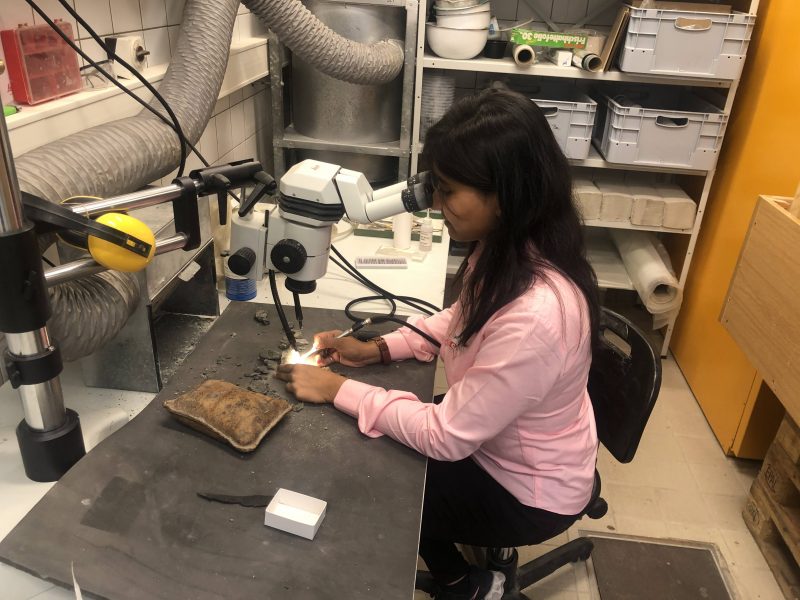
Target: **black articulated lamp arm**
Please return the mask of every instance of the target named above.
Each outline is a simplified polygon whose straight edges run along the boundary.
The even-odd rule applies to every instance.
[[[277,189],[277,183],[270,175],[265,172],[261,171],[254,175],[253,179],[257,182],[254,189],[247,199],[243,201],[238,211],[238,215],[242,217],[246,215],[253,209],[257,202],[266,196],[274,194]]]
[[[254,190],[247,199],[243,200],[238,212],[241,217],[248,213],[264,196],[273,194],[277,188],[277,184],[273,178],[265,172],[259,162],[247,159],[222,165],[192,171],[189,176],[195,180],[199,180],[202,189],[201,196],[216,192],[219,209],[220,224],[224,225],[227,221],[227,192],[232,189],[248,185],[255,185]]]

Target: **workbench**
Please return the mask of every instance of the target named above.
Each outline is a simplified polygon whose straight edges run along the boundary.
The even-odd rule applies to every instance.
[[[252,454],[243,455],[176,422],[161,405],[163,400],[192,389],[209,376],[246,386],[249,373],[260,364],[258,354],[279,344],[281,331],[277,321],[266,327],[253,320],[255,311],[266,306],[252,303],[232,303],[158,395],[134,420],[102,442],[64,476],[0,544],[0,560],[62,585],[72,585],[72,568],[83,591],[110,598],[309,598],[411,598],[413,591],[425,472],[425,457],[387,438],[371,439],[359,433],[355,421],[329,405],[308,405],[287,415]],[[283,487],[328,501],[327,514],[315,539],[310,541],[263,526],[264,509],[207,502],[196,495],[200,490],[233,495],[271,494]],[[408,362],[357,369],[337,368],[342,373],[382,387],[409,390],[422,399],[431,400],[435,370],[434,363]],[[343,326],[339,310],[306,309],[307,329],[315,331]],[[270,393],[291,398],[280,380],[270,381]]]
[[[89,457],[102,447],[102,440],[120,428],[126,429],[128,421],[144,409],[154,396],[147,393],[84,387],[78,363],[69,363],[62,375],[66,404],[80,413]],[[23,416],[16,392],[7,385],[0,388],[0,480],[3,502],[0,506],[0,539],[8,533],[55,484],[28,481],[24,476],[13,429]],[[397,294],[410,294],[438,305],[442,302],[447,264],[449,241],[446,236],[441,244],[435,244],[424,262],[409,261],[409,269],[401,271],[371,270],[365,273],[384,287]],[[368,291],[331,264],[327,276],[319,281],[319,293],[304,297],[304,307],[321,307],[335,309],[336,327],[342,327],[347,324],[341,311],[348,300],[356,296],[367,295]],[[73,592],[0,562],[0,582],[4,596],[15,600],[35,597],[39,600],[74,598]],[[351,261],[357,256],[374,254],[380,245],[387,245],[387,240],[351,237],[334,242]],[[375,446],[357,431],[355,422],[329,406],[326,418],[343,420],[359,444],[359,451],[372,453]],[[268,287],[265,280],[259,286],[259,294],[255,301],[269,302]],[[366,310],[385,311],[386,303],[369,303],[360,307]],[[291,300],[279,282],[289,318],[294,319],[288,304]],[[400,305],[397,313],[408,315],[416,313]],[[410,579],[406,591],[397,597],[411,598]],[[318,534],[323,536],[329,524],[327,516]],[[338,503],[319,494],[332,503],[328,510],[336,511]],[[223,311],[229,303],[222,294],[220,307]],[[76,567],[76,576],[80,584],[83,578],[80,567]],[[378,440],[380,444],[400,448],[388,440]],[[312,414],[316,408],[308,407],[298,414]],[[409,561],[417,546],[414,541],[407,557]],[[234,510],[260,512],[256,509],[230,507]],[[315,596],[309,590],[309,597],[331,597],[322,592]],[[410,574],[417,563],[414,556],[413,564],[406,566]],[[308,320],[305,330],[311,332],[314,324]],[[262,531],[266,527],[254,524],[254,531]],[[147,446],[146,442],[140,442],[136,452]],[[296,543],[317,544],[297,538]],[[274,493],[265,488],[257,493]],[[258,521],[263,524],[263,509]],[[274,316],[274,310],[269,306],[270,314]],[[293,412],[287,419],[298,415]],[[342,597],[352,597],[349,592]],[[292,485],[280,482],[288,488]]]

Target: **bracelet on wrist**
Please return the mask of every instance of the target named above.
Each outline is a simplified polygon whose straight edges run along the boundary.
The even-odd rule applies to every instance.
[[[391,363],[391,357],[389,349],[387,343],[383,337],[376,337],[369,340],[376,344],[379,350],[380,354],[381,364],[387,365]]]

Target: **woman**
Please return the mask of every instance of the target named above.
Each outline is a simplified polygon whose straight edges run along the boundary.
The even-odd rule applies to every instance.
[[[414,358],[428,362],[440,354],[450,387],[440,404],[424,403],[408,392],[373,387],[312,366],[281,365],[279,375],[300,401],[329,402],[357,419],[360,431],[370,436],[388,435],[429,457],[419,552],[442,589],[437,598],[458,599],[499,598],[502,593],[502,575],[469,567],[453,542],[489,547],[538,544],[569,528],[585,507],[591,496],[597,446],[594,418],[586,387],[599,312],[595,277],[586,259],[579,218],[573,203],[569,167],[541,111],[532,101],[512,91],[492,89],[457,102],[426,136],[425,153],[434,168],[434,206],[442,211],[451,239],[473,243],[471,254],[459,273],[463,289],[456,304],[426,319],[411,322],[441,343],[441,350],[406,327],[369,343],[350,338],[334,339],[335,331],[317,335],[317,346],[332,349],[328,361],[354,366]]]

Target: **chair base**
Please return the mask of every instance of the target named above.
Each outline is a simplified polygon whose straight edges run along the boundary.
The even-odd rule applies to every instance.
[[[591,554],[594,545],[588,538],[582,537],[565,544],[523,565],[518,565],[518,552],[514,550],[511,558],[505,561],[498,560],[495,551],[490,552],[487,561],[487,568],[502,572],[506,577],[505,593],[502,600],[512,600],[523,599],[527,597],[519,590],[524,590],[567,564],[587,560]]]
[[[415,585],[415,589],[425,592],[432,596],[436,588],[435,582],[430,572],[418,570],[417,573]],[[507,588],[502,597],[502,600],[529,600],[531,599],[527,596],[518,590],[520,589],[509,591]],[[516,559],[513,564],[516,569]],[[501,569],[496,570],[500,570],[505,573],[505,571]]]
[[[549,575],[567,564],[587,560],[590,556],[594,546],[591,540],[585,537],[580,537],[565,544],[523,565],[518,565],[518,553],[515,548],[510,558],[504,561],[499,559],[494,548],[489,552],[487,558],[486,568],[503,573],[505,577],[505,592],[501,600],[528,600],[527,596],[520,591],[525,589]],[[417,571],[415,588],[428,593],[432,595],[436,587],[435,581],[430,573],[426,571]]]

